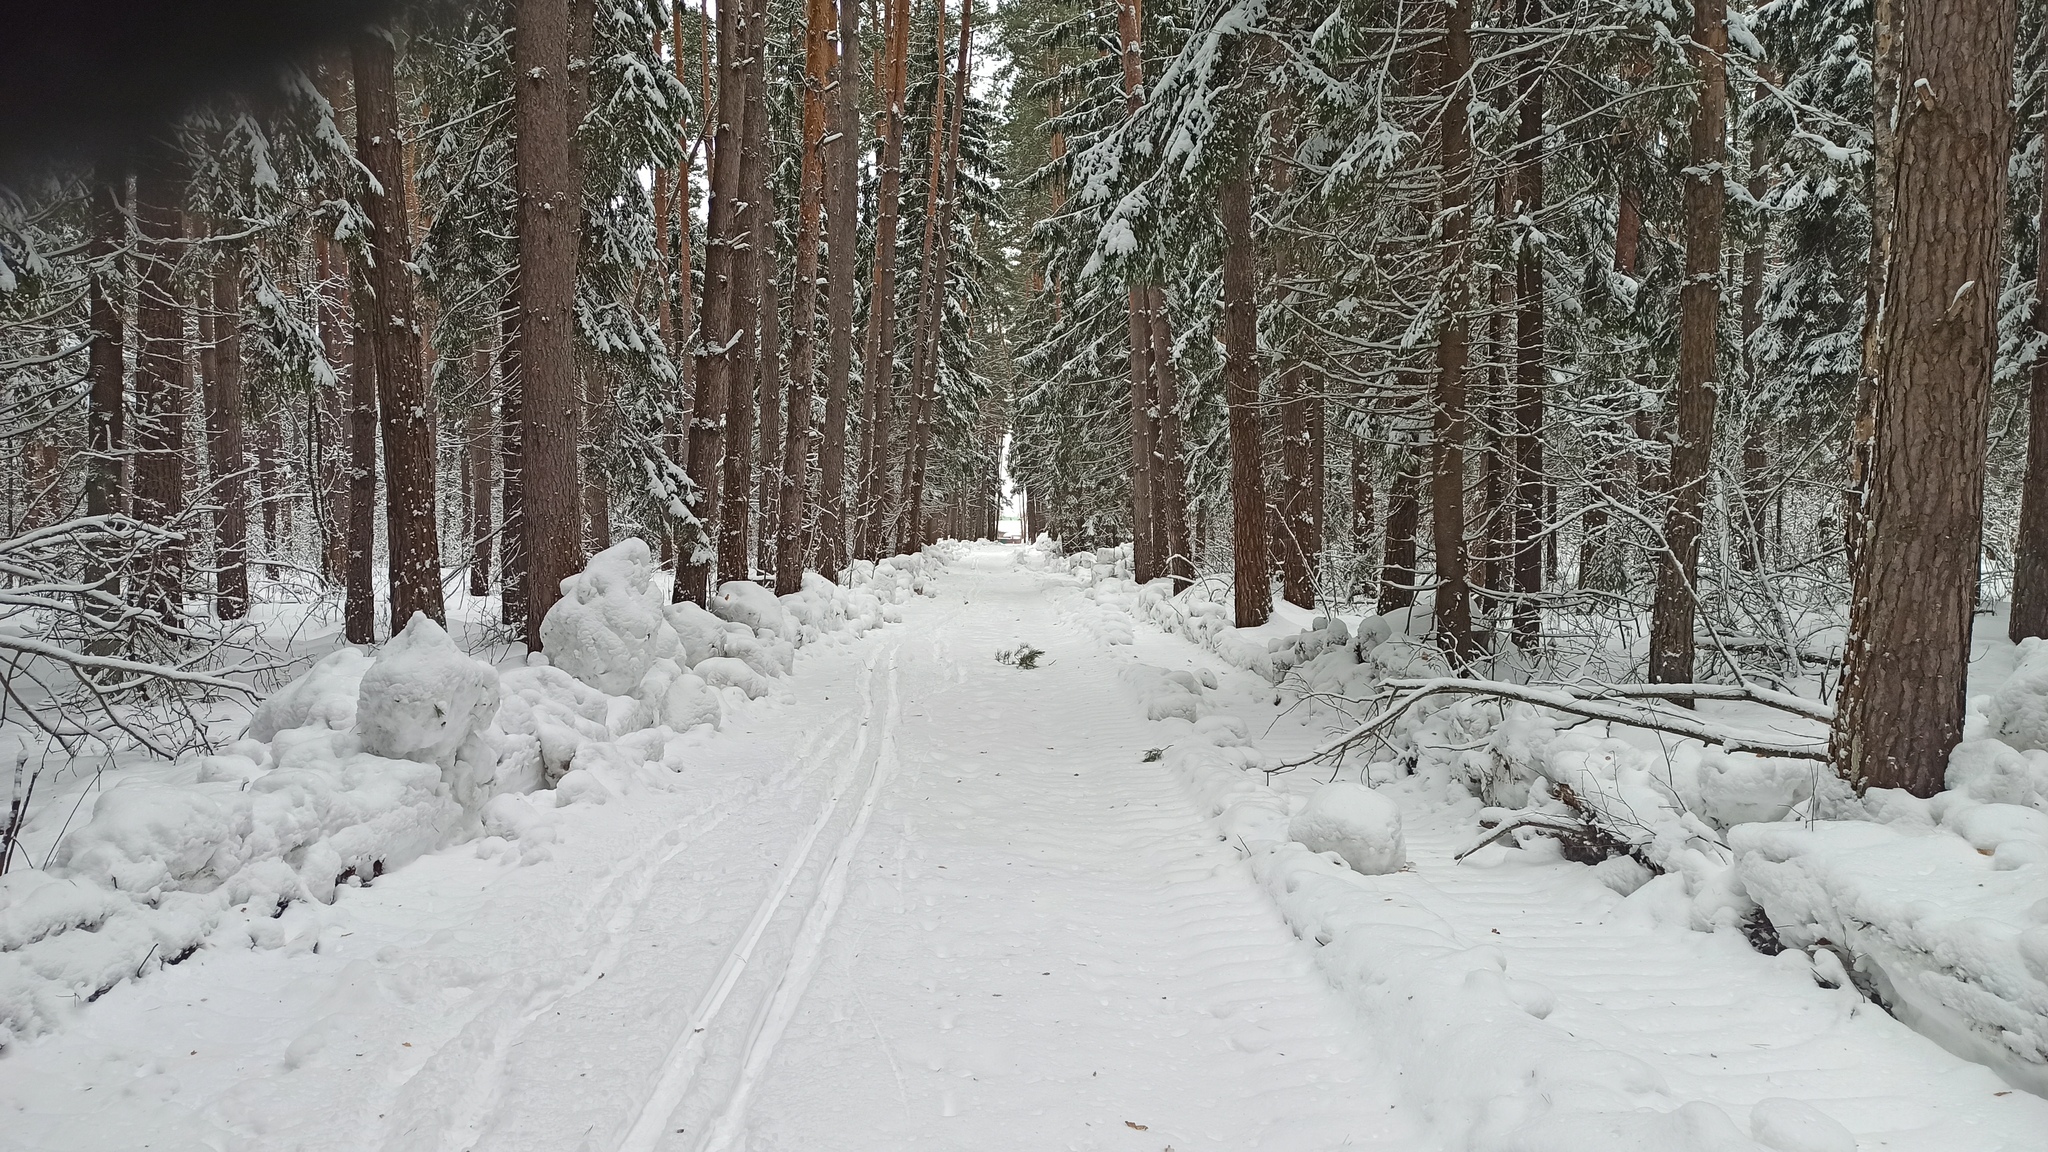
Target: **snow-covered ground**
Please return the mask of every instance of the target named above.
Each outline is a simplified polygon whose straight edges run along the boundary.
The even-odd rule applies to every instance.
[[[1451,860],[1472,842],[1478,801],[1452,802],[1425,777],[1371,781],[1399,810],[1332,793],[1317,819],[1294,820],[1326,774],[1257,772],[1324,739],[1331,725],[1217,652],[1139,621],[1028,549],[963,547],[887,625],[798,648],[789,679],[743,704],[727,688],[723,727],[668,735],[648,766],[572,779],[575,800],[500,818],[506,832],[430,853],[324,902],[294,900],[244,948],[216,945],[111,990],[0,1056],[0,1149],[784,1150],[1447,1150],[2048,1150],[2048,1104],[1914,1032],[1847,988],[1823,988],[1804,953],[1760,956],[1735,931],[1693,932],[1673,884],[1619,883],[1534,841]],[[1369,876],[1291,840],[1290,828],[1374,871],[1405,856],[1407,868]],[[1045,651],[1030,669],[1013,658],[1025,644]]]

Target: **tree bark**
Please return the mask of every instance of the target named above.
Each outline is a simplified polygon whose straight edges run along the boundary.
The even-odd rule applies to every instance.
[[[2015,643],[2029,636],[2048,636],[2048,352],[2036,358],[2031,370],[2028,400],[2028,436],[2020,515],[2014,554],[2013,592],[2009,618],[2009,636]],[[2042,193],[2037,230],[2037,269],[2033,321],[2036,331],[2048,338],[2048,166],[2044,166]],[[2048,148],[2048,118],[2043,118],[2043,145]]]
[[[852,359],[858,223],[860,44],[859,22],[860,0],[840,0],[838,7],[838,56],[828,100],[828,142],[824,144],[828,185],[826,237],[828,246],[826,281],[827,342],[826,357],[827,396],[820,450],[818,569],[827,579],[836,580],[847,556],[846,489],[845,460]],[[872,358],[865,363],[863,376],[872,377],[877,369]]]
[[[1537,600],[1544,588],[1548,496],[1544,457],[1544,441],[1547,340],[1542,253],[1534,227],[1525,233],[1516,264],[1516,377],[1514,455],[1516,478],[1515,522],[1518,530],[1513,559],[1513,636],[1524,651],[1534,650],[1541,638],[1541,615]],[[1521,214],[1536,222],[1545,204],[1545,62],[1532,52],[1522,57],[1517,78],[1520,102],[1515,174]],[[1519,0],[1519,21],[1526,30],[1538,27],[1545,16],[1543,0]]]
[[[185,308],[176,284],[176,265],[183,251],[182,174],[174,158],[161,149],[145,159],[137,172],[135,199],[140,271],[137,288],[133,442],[134,462],[133,513],[139,521],[169,529],[179,525],[185,510],[183,471],[185,414],[187,410]],[[176,536],[159,549],[150,566],[149,585],[141,591],[143,605],[171,620],[181,616],[185,543]]]
[[[1829,751],[1837,769],[1855,788],[1901,788],[1926,797],[1943,787],[1949,754],[1961,736],[1981,540],[1982,489],[1992,372],[1997,348],[1996,312],[2001,237],[2006,203],[2016,11],[1999,0],[1892,3],[1901,75],[1915,79],[1875,115],[1897,129],[1879,143],[1893,152],[1878,162],[1892,171],[1881,302],[1876,328],[1868,486],[1856,524],[1861,538],[1852,569],[1850,628]]]
[[[123,475],[121,453],[126,433],[126,396],[121,258],[127,237],[127,223],[123,209],[125,175],[103,168],[91,185],[88,301],[90,341],[87,372],[88,398],[87,428],[88,450],[85,496],[87,516],[113,516],[123,511]],[[96,571],[95,580],[112,581],[111,572]],[[118,594],[118,585],[101,583],[102,590]]]
[[[1296,606],[1313,608],[1315,601],[1311,563],[1314,548],[1311,485],[1309,406],[1306,365],[1297,359],[1289,361],[1278,375],[1278,405],[1281,423],[1280,482],[1279,502],[1280,524],[1276,539],[1283,599]]]
[[[1442,182],[1439,209],[1442,231],[1440,263],[1441,291],[1446,311],[1438,334],[1431,476],[1433,537],[1436,574],[1433,613],[1437,641],[1457,668],[1467,666],[1481,654],[1471,624],[1466,550],[1464,493],[1465,443],[1469,433],[1465,377],[1469,356],[1468,316],[1471,291],[1470,211],[1473,174],[1470,134],[1471,11],[1468,4],[1448,8],[1439,89],[1446,106],[1442,129]]]
[[[1722,6],[1696,5],[1691,50],[1702,85],[1690,130],[1689,161],[1683,192],[1686,227],[1685,281],[1681,291],[1679,367],[1674,397],[1675,421],[1668,480],[1663,549],[1659,553],[1651,623],[1649,672],[1652,683],[1691,683],[1694,678],[1694,636],[1701,515],[1711,463],[1716,402],[1726,158],[1726,19]]]
[[[871,560],[879,558],[886,527],[884,507],[890,491],[887,464],[891,434],[896,333],[896,268],[898,244],[910,9],[909,0],[901,0],[891,8],[885,69],[887,73],[874,254],[863,386],[862,482],[863,492],[856,556]]]
[[[240,315],[241,267],[239,254],[224,253],[212,276],[204,387],[212,500],[219,506],[215,527],[218,550],[215,561],[215,614],[222,620],[246,617],[249,604],[247,561],[249,524],[247,475],[244,463],[244,407],[241,374]]]
[[[918,299],[912,327],[912,365],[901,479],[884,515],[886,539],[893,540],[897,552],[915,552],[922,542],[921,506],[922,484],[917,471],[919,450],[929,427],[930,387],[937,374],[935,361],[945,302],[944,267],[949,247],[946,231],[946,132],[949,108],[945,69],[946,51],[945,4],[940,0],[934,14],[935,62],[927,194]],[[972,5],[963,4],[963,19]]]
[[[761,274],[769,210],[766,202],[768,105],[765,85],[767,8],[765,0],[752,0],[744,14],[744,64],[741,75],[746,111],[739,147],[739,196],[745,210],[735,219],[735,236],[744,238],[734,254],[732,321],[739,336],[727,383],[727,408],[716,582],[747,579],[750,575],[748,541],[751,524],[756,394],[760,366],[765,357],[762,345],[763,314],[774,302],[763,297]]]
[[[344,582],[348,559],[348,516],[349,486],[347,400],[342,385],[350,371],[351,351],[347,260],[323,232],[315,232],[314,244],[318,279],[318,316],[323,356],[336,377],[331,385],[320,387],[314,440],[319,483],[325,507],[319,521],[323,547],[323,574],[329,581]],[[274,556],[278,546],[266,531],[266,547]]]
[[[524,375],[519,334],[521,310],[516,279],[500,316],[499,393],[498,437],[500,464],[500,524],[498,561],[501,604],[500,623],[523,627],[526,616],[526,588],[524,490]]]
[[[1153,491],[1152,464],[1154,451],[1151,406],[1150,326],[1147,288],[1133,281],[1127,288],[1129,448],[1133,554],[1133,576],[1140,585],[1158,577],[1160,566],[1154,554]],[[1119,0],[1119,12],[1134,5],[1134,0]]]
[[[579,455],[584,401],[576,371],[574,317],[580,175],[573,170],[570,137],[570,23],[575,6],[568,0],[514,0],[517,26],[513,39],[516,217],[519,257],[517,276],[521,464],[520,486],[525,640],[530,651],[540,650],[540,625],[560,595],[560,581],[581,568],[584,521],[580,488]]]
[[[376,642],[374,585],[375,517],[378,484],[376,439],[378,418],[376,367],[369,331],[374,312],[362,262],[351,263],[352,346],[349,406],[349,450],[348,551],[345,578],[344,635],[349,644],[366,645]]]
[[[1193,555],[1186,516],[1186,460],[1183,429],[1179,412],[1179,385],[1172,359],[1172,340],[1163,290],[1157,284],[1149,286],[1150,362],[1154,385],[1153,402],[1157,413],[1156,458],[1154,470],[1158,480],[1154,516],[1163,523],[1165,543],[1164,573],[1172,578],[1175,592],[1186,588],[1194,579]],[[995,512],[991,512],[991,536],[994,532]]]
[[[1349,478],[1350,511],[1349,540],[1353,553],[1362,559],[1369,555],[1376,528],[1374,482],[1369,444],[1363,436],[1352,436]]]
[[[756,246],[759,253],[760,343],[757,387],[759,407],[758,527],[756,531],[756,569],[765,575],[775,572],[774,545],[778,533],[783,447],[783,381],[779,306],[780,294],[776,225],[779,215],[772,180],[764,188],[761,202],[765,208],[756,224]]]
[[[697,387],[689,433],[688,476],[697,490],[696,525],[678,544],[678,574],[673,593],[676,602],[708,603],[723,480],[728,387],[733,367],[735,273],[736,201],[740,195],[740,141],[748,111],[744,75],[747,51],[736,4],[718,6],[716,27],[718,88],[712,151],[703,294],[700,304],[699,341],[695,367]]]
[[[1409,607],[1414,603],[1415,570],[1417,558],[1417,538],[1420,513],[1420,480],[1415,463],[1404,448],[1391,480],[1388,495],[1388,506],[1380,581],[1375,607],[1381,613]]]
[[[832,35],[835,17],[833,0],[807,0],[805,67],[798,216],[794,273],[787,435],[780,468],[779,518],[773,570],[777,595],[789,595],[801,590],[803,563],[803,515],[811,426],[818,278],[818,250],[825,175],[826,98],[834,67]],[[844,389],[839,392],[840,418],[843,424]],[[835,153],[833,177],[837,178],[839,159]],[[836,102],[832,119],[838,119]]]
[[[469,590],[473,597],[488,595],[491,575],[491,546],[494,528],[492,497],[493,461],[495,456],[493,406],[491,402],[491,362],[488,350],[480,340],[472,351],[472,370],[477,383],[477,399],[467,413],[467,453],[470,464],[467,535],[469,540],[470,562]]]
[[[412,279],[406,263],[412,256],[406,200],[407,173],[399,129],[393,45],[384,35],[374,32],[358,36],[352,45],[356,98],[357,153],[379,187],[363,189],[362,206],[370,225],[368,245],[372,260],[364,275],[372,293],[371,353],[375,356],[385,476],[387,545],[393,634],[403,629],[417,611],[444,624],[436,502],[436,452],[422,372]]]
[[[1251,156],[1239,158],[1236,169],[1227,175],[1218,191],[1218,209],[1224,244],[1222,279],[1225,399],[1228,411],[1233,519],[1234,620],[1237,627],[1255,627],[1268,621],[1272,609],[1266,529],[1266,501],[1262,474],[1264,453],[1257,340],[1258,318],[1256,267],[1251,226]]]

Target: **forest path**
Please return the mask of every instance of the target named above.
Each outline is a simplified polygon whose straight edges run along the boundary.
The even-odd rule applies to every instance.
[[[1144,752],[1164,739],[1117,674],[1123,663],[1063,617],[1059,583],[1017,567],[1014,550],[979,549],[939,573],[897,626],[801,653],[788,698],[744,711],[722,733],[700,735],[673,787],[550,811],[552,842],[530,837],[526,864],[463,846],[418,860],[325,907],[294,906],[277,925],[284,947],[207,950],[185,964],[118,987],[65,1028],[0,1060],[0,1149],[130,1149],[649,1152],[946,1149],[1300,1150],[1433,1147],[1352,1013],[1182,788]],[[994,658],[1022,642],[1047,650],[1039,668],[1019,669]]]

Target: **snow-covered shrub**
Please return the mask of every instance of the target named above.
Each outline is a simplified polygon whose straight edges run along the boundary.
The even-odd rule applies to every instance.
[[[730,657],[717,657],[700,662],[692,671],[711,687],[739,689],[751,700],[768,694],[770,687],[768,680],[742,660]]]
[[[741,580],[724,582],[710,601],[709,610],[722,620],[739,623],[756,634],[765,633],[780,639],[793,640],[794,636],[782,605],[770,590],[753,581]]]
[[[1408,862],[1398,806],[1394,801],[1361,784],[1340,781],[1323,785],[1308,797],[1306,806],[1292,817],[1288,826],[1289,837],[1315,853],[1334,852],[1354,870],[1365,875],[1380,875],[1399,871]]]
[[[1990,723],[1987,735],[2020,750],[2048,749],[2048,642],[2038,637],[2027,637],[2018,646],[2016,667],[2009,678],[1993,693],[1985,704],[1984,712]]]
[[[499,709],[499,677],[494,669],[459,650],[443,629],[422,613],[416,613],[405,629],[387,643],[359,683],[355,730],[366,752],[394,759],[423,761],[451,770],[459,757],[470,760],[486,754],[479,749],[464,757],[465,745],[482,737]]]
[[[686,601],[667,605],[664,610],[666,618],[678,637],[681,649],[677,657],[679,663],[688,666],[712,657],[722,655],[724,638],[727,634],[725,622],[701,606]]]
[[[506,671],[500,679],[503,696],[499,726],[512,737],[505,760],[515,762],[532,780],[530,787],[541,787],[561,778],[580,747],[613,737],[609,722],[614,699],[549,664],[535,664]]]
[[[1999,740],[1965,740],[1952,751],[1946,774],[1946,786],[1981,802],[2023,805],[2048,812],[2048,751],[2032,748],[2021,751]]]
[[[362,678],[374,662],[372,656],[353,646],[341,648],[318,661],[312,668],[264,701],[253,714],[247,733],[248,738],[268,743],[282,730],[316,726],[343,732],[355,727],[358,695]]]
[[[1215,686],[1212,674],[1206,684],[1198,673],[1182,670],[1170,670],[1140,663],[1125,665],[1118,675],[1135,690],[1147,719],[1157,721],[1176,717],[1190,721],[1196,720],[1200,714],[1202,689]]]
[[[562,596],[549,610],[539,629],[542,647],[552,664],[587,684],[611,695],[631,694],[655,660],[675,657],[679,643],[677,633],[666,618],[663,594],[655,584],[656,564],[647,543],[635,536],[592,556],[584,570],[561,581]]]

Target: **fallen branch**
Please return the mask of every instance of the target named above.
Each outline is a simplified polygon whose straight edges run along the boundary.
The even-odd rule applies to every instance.
[[[1735,733],[1689,713],[1684,714],[1638,705],[1605,703],[1606,699],[1679,697],[1741,699],[1780,708],[1809,719],[1826,720],[1833,711],[1786,694],[1745,687],[1713,685],[1660,685],[1602,686],[1583,693],[1561,687],[1544,688],[1494,681],[1442,677],[1390,680],[1376,700],[1388,700],[1387,708],[1345,734],[1302,757],[1265,770],[1270,774],[1290,770],[1343,751],[1384,731],[1416,704],[1432,696],[1447,694],[1477,695],[1530,704],[1589,719],[1660,732],[1754,754],[1819,761],[1829,758],[1824,745],[1816,742],[1791,743]]]

